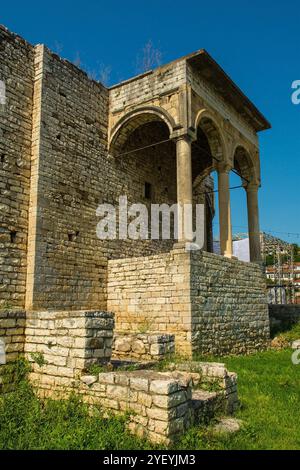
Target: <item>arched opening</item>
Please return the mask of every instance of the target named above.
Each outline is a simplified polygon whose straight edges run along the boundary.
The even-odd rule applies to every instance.
[[[129,199],[135,202],[142,202],[146,204],[155,203],[175,203],[177,194],[176,187],[176,150],[174,141],[169,139],[169,130],[167,126],[163,121],[157,120],[153,120],[143,123],[133,129],[130,133],[126,132],[126,138],[124,141],[124,134],[120,133],[121,146],[118,138],[116,143],[119,153],[114,155],[115,161],[117,166],[121,167],[123,175],[123,181],[126,185],[126,193]]]
[[[192,144],[192,166],[193,188],[193,204],[205,204],[205,241],[204,250],[211,252],[219,252],[218,243],[214,243],[214,237],[218,238],[218,222],[214,222],[214,219],[218,220],[218,198],[215,197],[217,185],[217,180],[216,163],[224,160],[224,149],[221,136],[217,126],[211,118],[203,116],[197,124],[197,138]]]
[[[154,252],[169,251],[174,243],[174,215],[171,213],[171,222],[170,239],[166,240],[156,239],[151,239],[151,204],[167,204],[171,206],[177,202],[176,165],[176,143],[170,139],[170,124],[157,114],[145,112],[133,116],[129,119],[125,119],[122,125],[117,127],[117,131],[112,136],[109,153],[114,160],[116,170],[119,175],[119,195],[126,195],[129,204],[144,204],[148,210],[148,239],[136,240],[131,245],[130,254],[146,255]],[[123,243],[130,243],[130,239]],[[122,240],[118,246],[122,246]]]
[[[129,113],[122,117],[114,127],[111,132],[109,151],[110,154],[115,155],[120,154],[124,148],[128,139],[133,133],[136,130],[141,128],[145,125],[151,124],[151,122],[164,124],[165,134],[168,133],[167,139],[169,137],[175,125],[175,124],[171,116],[160,108],[154,107],[143,107]]]
[[[230,186],[237,189],[231,192],[232,220],[233,232],[234,236],[233,241],[249,237],[248,236],[248,219],[247,206],[246,191],[242,188],[246,188],[249,182],[253,180],[255,172],[254,171],[254,166],[249,153],[242,145],[238,145],[235,150],[233,160],[233,166],[234,172],[231,173],[230,178]],[[240,190],[238,186],[242,186]]]
[[[248,261],[253,260],[253,254],[251,257],[251,238],[254,233],[250,234],[249,219],[249,210],[248,191],[249,185],[255,181],[255,169],[253,161],[250,154],[243,145],[238,145],[234,151],[233,160],[233,171],[230,176],[230,186],[237,189],[235,191],[231,191],[231,209],[232,217],[233,239],[233,254],[241,260],[244,261]],[[259,234],[255,233],[255,238],[259,238]]]
[[[241,178],[243,182],[247,183],[249,181],[254,177],[254,165],[250,155],[246,149],[242,146],[240,145],[236,147],[234,155],[234,169],[237,171]]]

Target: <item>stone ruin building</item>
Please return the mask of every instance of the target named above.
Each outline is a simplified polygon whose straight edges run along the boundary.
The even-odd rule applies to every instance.
[[[159,359],[170,352],[189,357],[196,353],[245,353],[264,348],[269,337],[269,320],[264,276],[260,264],[259,220],[257,195],[260,184],[260,164],[257,132],[270,128],[270,124],[204,49],[108,88],[88,77],[86,73],[41,45],[34,46],[1,26],[0,31],[0,79],[5,95],[0,105],[0,275],[0,335],[5,344],[7,362],[25,352],[28,357],[42,352],[47,365],[37,370],[46,389],[58,383],[66,385],[90,364],[109,359],[112,353],[116,358]],[[121,195],[126,195],[129,203],[142,202],[146,204],[205,203],[205,245],[203,250],[186,251],[184,240],[100,240],[96,235],[97,218],[96,209],[102,202],[117,205]],[[242,262],[232,257],[229,174],[232,169],[241,176],[247,198],[251,263]],[[217,171],[221,255],[213,253],[212,221],[214,216],[213,184],[210,173]]]

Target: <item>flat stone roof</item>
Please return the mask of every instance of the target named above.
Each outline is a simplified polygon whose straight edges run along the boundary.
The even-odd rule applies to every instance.
[[[215,87],[216,91],[221,95],[226,102],[230,103],[237,112],[246,120],[250,121],[256,132],[269,129],[271,128],[271,124],[258,109],[225,72],[205,49],[200,50],[177,59],[161,66],[153,70],[150,70],[114,85],[108,88],[111,90],[129,83],[133,81],[141,79],[148,75],[161,71],[161,69],[174,65],[180,61],[185,61],[206,80]]]

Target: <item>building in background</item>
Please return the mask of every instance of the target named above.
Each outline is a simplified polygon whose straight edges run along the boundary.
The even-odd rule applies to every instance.
[[[258,205],[258,191],[261,185],[258,133],[271,125],[207,52],[201,50],[108,88],[88,77],[86,73],[41,45],[34,46],[0,25],[1,60],[0,79],[5,83],[6,103],[0,114],[0,259],[0,306],[7,308],[19,308],[32,315],[60,315],[63,311],[73,325],[81,311],[115,313],[116,333],[135,334],[146,328],[147,332],[162,332],[175,335],[175,347],[178,354],[191,356],[194,352],[219,354],[242,353],[264,348],[269,341],[269,321],[264,277],[260,267],[261,259]],[[183,210],[185,204],[204,204],[205,212],[202,230],[205,235],[204,249],[193,252],[186,250],[192,238],[192,219],[179,218],[180,225],[185,219],[185,232],[178,236],[171,229],[169,239],[128,236],[127,224],[120,224],[126,233],[116,230],[98,238],[98,225],[104,220],[97,210],[107,204],[118,210],[120,199],[125,195],[129,206],[142,203],[149,213],[153,204],[172,206],[177,202]],[[240,176],[247,200],[251,263],[241,263],[233,256],[230,205],[230,171]],[[212,221],[214,214],[213,182],[209,177],[214,171],[217,175],[220,236],[220,256],[213,253]]]
[[[295,244],[289,243],[279,238],[263,232],[260,233],[261,256],[265,270],[267,281],[269,303],[300,303],[300,264],[299,247]],[[242,261],[248,262],[250,259],[248,234],[240,233],[233,236],[233,253],[235,257]],[[217,250],[218,242],[216,241],[214,246]]]

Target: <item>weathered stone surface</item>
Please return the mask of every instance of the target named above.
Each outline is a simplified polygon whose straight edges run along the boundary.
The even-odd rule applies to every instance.
[[[275,336],[270,343],[271,348],[274,349],[278,350],[281,349],[286,348],[289,346],[289,342],[286,338],[278,336]]]
[[[92,311],[74,311],[70,312],[51,312],[51,321],[45,313],[45,317],[38,312],[32,312],[27,315],[29,326],[25,328],[26,340],[24,348],[26,356],[32,363],[35,372],[43,374],[51,373],[52,366],[57,366],[61,368],[55,372],[61,376],[65,375],[67,377],[73,376],[73,378],[93,364],[100,364],[108,362],[111,357],[111,334],[113,333],[114,321],[114,315],[108,312]],[[37,364],[32,353],[42,355],[45,362],[42,368]],[[68,333],[72,331],[72,336]]]
[[[157,333],[157,334],[138,333],[134,334],[133,333],[125,334],[116,333],[114,338],[113,347],[113,358],[122,358],[144,360],[142,361],[151,360],[161,360],[175,351],[175,339],[174,335],[164,334]]]
[[[149,389],[149,381],[147,378],[141,377],[135,376],[137,377],[130,377],[130,385],[134,390],[145,391],[147,392]]]
[[[86,376],[82,376],[81,375],[80,380],[87,385],[91,385],[97,381],[97,376],[88,375]]]
[[[292,345],[292,349],[300,349],[300,338],[299,340],[293,341]]]
[[[282,330],[286,328],[290,328],[294,324],[300,323],[300,304],[268,304],[270,323],[271,327],[276,327]]]
[[[237,432],[241,429],[242,421],[237,419],[228,417],[224,417],[218,421],[216,425],[213,426],[213,431],[217,433],[233,433]]]
[[[1,252],[0,263],[0,308],[25,307],[27,260],[28,223],[29,212],[31,147],[32,135],[33,86],[34,76],[34,47],[18,36],[11,33],[1,26],[0,31],[1,54],[0,69],[0,79],[5,85],[5,104],[0,104],[0,248]]]
[[[128,329],[135,331],[147,324],[151,331],[165,331],[176,336],[176,349],[180,354],[189,355],[195,352],[219,354],[230,353],[244,353],[266,348],[269,337],[269,321],[264,278],[259,266],[251,263],[246,264],[235,259],[228,259],[215,254],[203,252],[186,252],[184,248],[177,247],[169,253],[129,259],[110,260],[108,264],[108,307],[116,312],[116,327],[119,335],[128,333]],[[174,347],[169,343],[157,340],[154,344],[151,338],[150,355],[160,357],[169,352],[174,352]],[[142,296],[143,300],[142,307],[138,300]],[[128,353],[133,354],[128,344]],[[145,277],[141,277],[141,273],[146,273]]]
[[[111,372],[109,373],[100,373],[99,376],[99,382],[101,383],[110,384],[114,384],[115,382],[115,373]]]
[[[158,394],[153,397],[153,401],[154,405],[155,405],[162,408],[171,408],[185,402],[187,400],[187,396],[185,391],[180,391],[167,395],[158,395]]]
[[[143,355],[146,351],[145,345],[144,344],[142,340],[138,340],[138,339],[134,341],[133,342],[131,347],[133,352],[139,356]]]
[[[173,379],[174,380],[171,379],[167,380],[155,380],[151,382],[150,387],[150,391],[157,394],[164,395],[168,395],[177,391],[179,387],[178,382]]]
[[[124,338],[117,338],[114,343],[114,348],[117,353],[120,352],[128,353],[131,349],[131,345],[127,338],[126,337]]]
[[[5,365],[16,360],[18,356],[24,352],[25,338],[25,327],[20,328],[20,324],[25,326],[26,313],[21,310],[5,311],[0,311],[0,391],[7,392],[13,389],[14,384],[10,382],[1,383],[1,376],[4,371]]]

